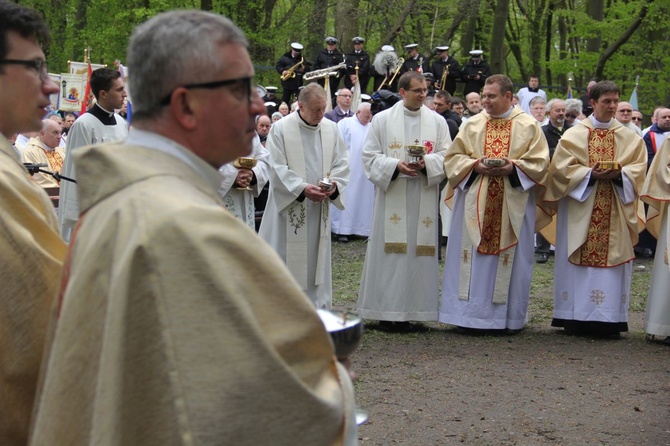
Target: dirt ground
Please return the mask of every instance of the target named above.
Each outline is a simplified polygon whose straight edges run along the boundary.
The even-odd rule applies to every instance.
[[[629,331],[619,339],[601,339],[565,335],[562,330],[551,328],[548,321],[532,322],[519,334],[511,336],[476,336],[461,334],[452,326],[435,323],[424,324],[425,330],[409,333],[390,333],[376,329],[372,321],[367,326],[361,346],[352,358],[357,377],[356,389],[358,404],[369,411],[369,423],[359,427],[360,445],[617,445],[670,445],[670,347],[646,341],[643,329],[644,312],[637,311],[630,314]]]

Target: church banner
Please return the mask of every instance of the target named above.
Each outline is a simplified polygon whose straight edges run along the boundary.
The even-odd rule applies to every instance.
[[[72,74],[62,73],[60,83],[59,110],[68,111],[79,112],[81,109],[86,83],[86,74]]]
[[[69,73],[72,74],[83,74],[85,75],[88,71],[88,63],[84,62],[80,62],[68,61]],[[108,65],[101,64],[97,64],[91,63],[92,72],[97,69],[106,67]]]

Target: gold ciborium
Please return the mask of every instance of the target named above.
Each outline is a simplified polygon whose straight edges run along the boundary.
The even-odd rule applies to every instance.
[[[238,169],[245,169],[250,170],[254,168],[257,164],[257,159],[254,157],[239,157],[234,161],[233,165]],[[245,190],[252,191],[253,189],[249,187],[238,187],[235,189],[241,190]]]
[[[414,166],[418,165],[423,158],[427,153],[426,147],[422,145],[415,144],[415,145],[405,145],[406,160],[409,164]]]

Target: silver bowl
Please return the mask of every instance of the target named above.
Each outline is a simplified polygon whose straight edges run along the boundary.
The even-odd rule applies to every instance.
[[[335,353],[338,359],[344,360],[350,357],[360,344],[363,332],[363,320],[354,313],[339,311],[318,309],[317,311],[326,329],[330,334],[334,344],[335,349]]]

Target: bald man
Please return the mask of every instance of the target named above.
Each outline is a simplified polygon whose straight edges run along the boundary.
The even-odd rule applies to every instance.
[[[56,121],[48,118],[42,121],[42,128],[36,137],[30,139],[23,153],[23,163],[46,164],[45,170],[60,173],[63,169],[63,165],[65,157],[65,149],[60,147],[61,135],[61,125]],[[33,175],[33,179],[41,186],[45,188],[56,187],[60,187],[60,183],[51,175],[44,173],[38,172]]]
[[[639,136],[642,136],[641,129],[632,122],[632,115],[633,109],[630,103],[626,102],[619,102],[616,114],[615,116],[617,120],[627,128],[635,133]]]

